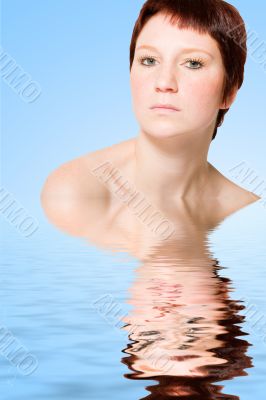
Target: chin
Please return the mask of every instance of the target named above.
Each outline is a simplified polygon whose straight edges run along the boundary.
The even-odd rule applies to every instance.
[[[182,134],[182,131],[173,127],[174,126],[169,127],[162,124],[160,126],[159,124],[155,127],[143,127],[142,130],[144,132],[148,135],[153,137],[156,138],[167,138],[174,137],[178,136]]]

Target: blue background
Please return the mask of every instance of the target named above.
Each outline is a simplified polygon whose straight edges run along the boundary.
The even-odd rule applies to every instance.
[[[125,380],[122,375],[129,370],[120,361],[128,339],[111,329],[90,306],[91,301],[106,293],[112,293],[123,305],[128,296],[126,288],[135,277],[135,260],[123,259],[124,254],[110,256],[109,252],[92,248],[78,239],[64,234],[49,223],[43,213],[40,203],[40,192],[48,174],[63,163],[91,151],[109,146],[137,135],[138,126],[132,111],[129,81],[129,45],[134,24],[143,2],[139,0],[72,1],[68,0],[2,0],[1,5],[1,43],[3,48],[43,88],[40,96],[34,103],[25,103],[5,82],[1,80],[1,117],[2,185],[39,222],[40,228],[30,239],[23,238],[3,217],[0,221],[4,226],[3,243],[6,251],[1,264],[1,292],[0,319],[39,360],[39,368],[28,380],[16,373],[16,369],[4,357],[0,357],[1,382],[3,382],[3,399],[16,400],[22,397],[33,399],[88,399],[88,393],[100,400],[110,396],[117,399],[135,399],[144,396],[145,382]],[[224,122],[210,148],[209,159],[223,174],[234,180],[229,170],[244,160],[266,183],[265,144],[265,108],[266,72],[254,57],[248,56],[244,83],[230,111],[226,114]],[[212,252],[226,269],[222,274],[233,279],[234,292],[230,296],[237,298],[247,297],[249,301],[265,313],[265,234],[266,208],[257,203],[230,218],[212,235]],[[248,349],[256,368],[249,370],[249,375],[226,382],[226,392],[241,396],[241,400],[251,400],[255,395],[261,399],[265,390],[265,362],[266,348],[259,335],[265,331],[251,329],[252,318],[242,329],[250,334],[248,339],[253,345]],[[249,30],[266,46],[265,3],[259,0],[229,1],[238,8]]]
[[[1,117],[3,156],[3,184],[16,198],[38,218],[43,218],[39,200],[39,193],[48,174],[59,165],[88,152],[121,142],[138,134],[138,125],[131,107],[131,97],[129,81],[129,46],[134,24],[144,0],[124,1],[120,0],[112,1],[107,0],[99,2],[80,0],[35,1],[31,0],[2,0],[2,46],[31,77],[41,85],[42,93],[34,103],[25,103],[2,79],[2,108]],[[234,181],[228,170],[243,161],[247,162],[266,181],[265,148],[265,120],[266,65],[264,68],[249,54],[246,65],[244,83],[224,122],[210,148],[209,161],[224,174]],[[231,2],[240,12],[246,24],[247,30],[254,32],[258,44],[266,41],[266,27],[265,23],[266,3],[259,1],[235,0]],[[266,62],[266,53],[263,58]]]

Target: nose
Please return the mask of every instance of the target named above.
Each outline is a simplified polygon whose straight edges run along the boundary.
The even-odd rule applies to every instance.
[[[167,91],[173,92],[177,92],[178,90],[177,76],[177,72],[172,70],[171,68],[165,68],[158,72],[157,80],[156,78],[155,85],[155,89],[156,91],[169,92]]]

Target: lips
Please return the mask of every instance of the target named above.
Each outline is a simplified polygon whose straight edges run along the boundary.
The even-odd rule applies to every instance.
[[[157,108],[168,109],[177,111],[181,111],[178,108],[173,105],[169,104],[156,104],[152,106],[151,109]]]

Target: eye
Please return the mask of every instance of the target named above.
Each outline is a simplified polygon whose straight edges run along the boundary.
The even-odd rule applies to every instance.
[[[152,56],[146,55],[138,58],[138,62],[142,65],[147,67],[151,67],[155,65],[155,63],[156,59]],[[185,60],[185,63],[191,63],[192,67],[187,67],[190,69],[201,69],[205,64],[203,60],[199,58],[190,58]]]
[[[199,59],[188,59],[187,58],[186,63],[189,62],[193,64],[194,66],[191,67],[193,68],[187,67],[190,69],[201,69],[205,64],[202,59],[198,58]],[[195,64],[199,65],[199,67],[196,66],[195,68]]]
[[[156,61],[154,57],[146,55],[146,56],[139,57],[138,60],[140,64],[146,66],[150,67],[154,65],[155,64],[149,64],[149,62],[151,62]],[[145,61],[148,60],[148,64],[145,64],[144,61]]]

